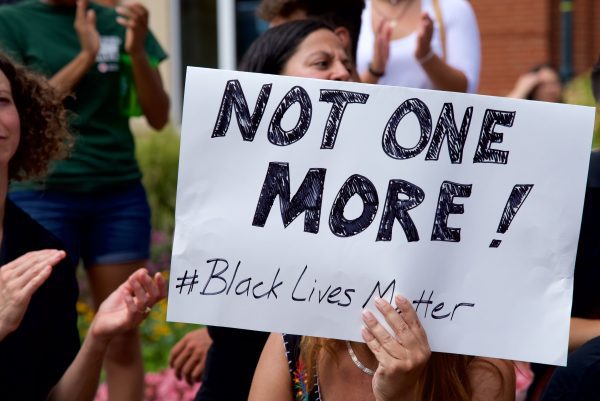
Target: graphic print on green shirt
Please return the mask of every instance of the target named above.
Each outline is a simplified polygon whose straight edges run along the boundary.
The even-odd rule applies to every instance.
[[[28,188],[42,188],[78,192],[88,192],[130,183],[140,179],[141,175],[135,156],[134,140],[129,127],[128,117],[120,111],[121,57],[126,54],[124,48],[125,28],[116,22],[117,14],[115,10],[90,3],[90,7],[96,11],[96,26],[101,38],[101,46],[94,64],[73,90],[73,96],[66,99],[65,104],[71,114],[70,127],[75,137],[75,145],[68,159],[54,163],[47,178],[41,183],[29,183],[13,185],[11,189]],[[39,0],[30,0],[14,5],[0,7],[0,47],[18,62],[47,77],[51,77],[72,60],[80,51],[80,44],[74,28],[75,7],[50,5]],[[145,44],[146,51],[153,66],[168,57],[153,35],[149,31]]]

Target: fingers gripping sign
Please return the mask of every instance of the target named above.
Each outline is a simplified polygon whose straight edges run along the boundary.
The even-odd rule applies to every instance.
[[[30,252],[1,267],[0,268],[0,340],[13,331],[17,329],[29,305],[31,298],[35,292],[48,278],[52,271],[52,267],[56,266],[67,254],[63,251],[47,249],[43,250]]]
[[[377,400],[386,400],[409,399],[414,396],[417,382],[423,372],[431,354],[426,334],[411,304],[403,297],[396,295],[395,302],[399,311],[395,309],[387,302],[379,297],[375,302],[376,306],[393,332],[389,333],[370,311],[364,310],[363,315],[364,325],[362,335],[367,345],[378,361],[378,366],[373,379],[373,390]]]

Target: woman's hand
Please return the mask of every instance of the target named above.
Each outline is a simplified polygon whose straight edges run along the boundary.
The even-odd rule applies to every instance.
[[[179,380],[185,379],[187,383],[191,385],[200,381],[205,368],[207,353],[212,343],[212,339],[209,335],[206,327],[188,332],[172,349],[170,355],[169,365],[175,370],[176,376]]]
[[[379,24],[377,31],[375,32],[375,36],[373,58],[370,64],[370,68],[374,71],[383,74],[385,73],[387,64],[389,57],[390,42],[393,29],[389,22],[383,18]]]
[[[147,317],[151,307],[158,301],[166,296],[166,288],[164,279],[159,272],[153,278],[149,276],[147,270],[142,268],[136,271],[101,304],[91,325],[90,332],[95,338],[106,344],[117,335],[123,333],[136,327]]]
[[[431,53],[431,42],[433,34],[433,21],[429,15],[425,12],[421,14],[421,19],[417,35],[417,42],[414,55],[419,62],[424,63]]]
[[[144,54],[145,50],[144,45],[148,32],[148,28],[149,14],[147,9],[140,3],[132,3],[115,8],[119,15],[117,22],[126,28],[125,47],[124,45],[125,51],[133,57]]]
[[[100,48],[100,36],[96,28],[96,16],[94,10],[88,10],[88,0],[78,0],[77,4],[74,27],[78,37],[82,52],[88,59],[89,63],[93,63]]]
[[[374,395],[377,401],[415,400],[416,383],[423,373],[431,353],[426,334],[418,319],[417,315],[408,300],[396,294],[395,300],[399,312],[381,298],[375,299],[375,304],[393,331],[392,335],[380,324],[372,313],[368,311],[363,311],[363,318],[365,325],[362,332],[362,336],[370,350],[372,351],[379,363],[372,382]]]
[[[63,251],[46,249],[38,251],[30,252],[5,265],[0,268],[0,341],[7,335],[18,328],[29,305],[31,298],[35,292],[48,278],[52,271],[52,267],[57,265],[67,254]]]

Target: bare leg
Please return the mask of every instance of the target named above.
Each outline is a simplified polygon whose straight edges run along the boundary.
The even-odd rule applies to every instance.
[[[119,336],[112,340],[104,361],[104,366],[106,370],[109,395],[109,401],[142,401],[144,392],[144,375],[139,334],[137,328]],[[109,295],[135,271],[141,267],[146,266],[144,261],[107,265],[95,265],[88,269],[88,275],[96,310],[108,295]]]

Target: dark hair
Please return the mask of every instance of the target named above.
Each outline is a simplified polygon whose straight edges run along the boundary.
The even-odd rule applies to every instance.
[[[290,16],[295,12],[299,10],[304,11],[308,18],[319,19],[331,25],[335,28],[339,27],[343,27],[349,30],[352,46],[352,55],[355,59],[362,20],[362,12],[365,6],[365,0],[262,0],[257,11],[258,16],[265,20],[270,21],[279,16],[285,18]]]
[[[71,142],[71,137],[68,131],[66,113],[61,99],[44,78],[35,74],[16,64],[4,54],[0,53],[0,68],[10,83],[12,95],[20,120],[20,141],[15,154],[9,162],[9,170],[8,175],[10,180],[21,180],[41,176],[46,172],[50,161],[67,155]]]
[[[298,47],[308,35],[318,30],[323,29],[333,31],[333,27],[322,21],[310,19],[292,21],[269,29],[255,40],[246,52],[239,65],[238,69],[242,71],[275,74],[277,75],[281,73],[287,62],[296,51]]]
[[[262,0],[257,9],[257,15],[261,18],[267,21],[270,21],[279,16],[279,17],[288,18],[297,10],[302,10],[308,14],[308,11],[310,0]]]

